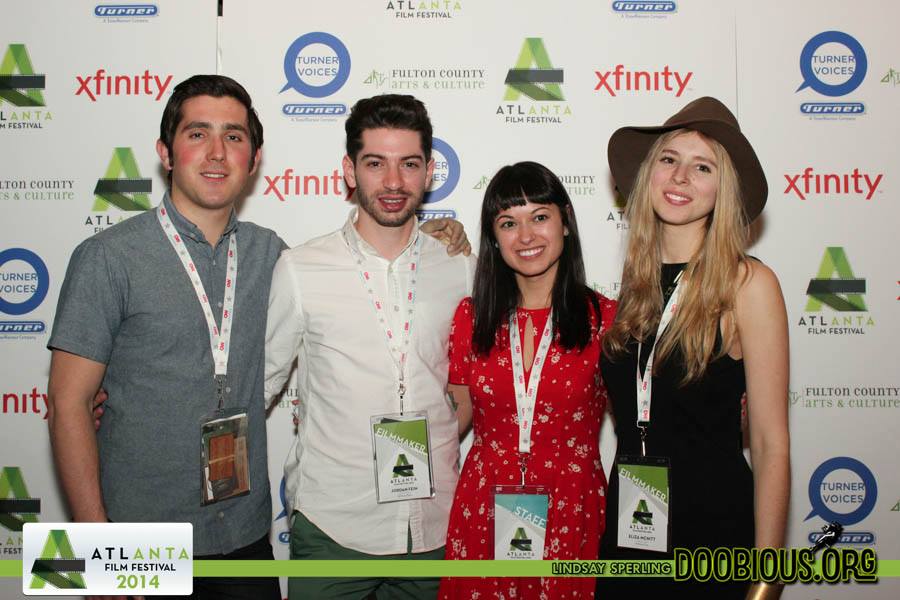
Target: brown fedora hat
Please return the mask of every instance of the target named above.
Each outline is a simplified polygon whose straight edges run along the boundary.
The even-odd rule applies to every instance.
[[[618,189],[626,200],[630,196],[640,165],[659,136],[670,131],[683,128],[697,131],[717,141],[725,148],[732,160],[738,173],[742,199],[749,224],[761,213],[766,202],[768,189],[765,173],[750,143],[741,132],[737,120],[730,110],[716,98],[703,97],[691,102],[670,118],[661,126],[620,128],[611,136],[608,146],[608,159],[611,172]]]

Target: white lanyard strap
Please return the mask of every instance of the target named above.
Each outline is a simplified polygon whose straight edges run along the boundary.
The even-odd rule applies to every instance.
[[[406,314],[399,333],[394,331],[385,308],[386,304],[376,293],[372,283],[373,273],[365,267],[365,258],[351,243],[345,230],[343,234],[348,248],[355,259],[363,286],[372,302],[376,316],[383,330],[391,358],[397,373],[398,383],[398,394],[400,402],[400,413],[404,412],[403,400],[406,392],[405,379],[405,371],[411,338],[419,263],[421,251],[421,239],[420,234],[412,246],[409,267],[409,285],[405,291],[406,305]]]
[[[541,372],[553,338],[552,309],[549,314],[537,349],[534,356],[527,388],[525,386],[523,352],[518,325],[517,308],[511,312],[509,323],[510,349],[512,361],[513,380],[516,400],[519,435],[518,440],[518,448],[520,456],[527,455],[530,451],[531,433]],[[531,335],[530,331],[525,335]]]
[[[638,341],[636,370],[637,392],[637,427],[641,429],[642,445],[642,454],[645,454],[644,440],[646,433],[646,428],[649,424],[651,412],[652,374],[655,350],[657,343],[671,321],[677,309],[681,291],[681,282],[682,270],[675,279],[676,286],[662,312],[654,341],[642,376],[640,369],[640,360],[642,344]]]
[[[208,297],[193,261],[181,236],[174,227],[165,207],[161,203],[156,210],[159,223],[179,258],[193,286],[206,320],[209,331],[211,349],[215,368],[215,377],[221,388],[227,373],[230,342],[234,312],[237,264],[238,260],[236,237],[234,233],[230,234],[226,271],[223,308],[221,318],[221,329],[216,325]],[[220,408],[222,403],[222,390],[218,389]]]

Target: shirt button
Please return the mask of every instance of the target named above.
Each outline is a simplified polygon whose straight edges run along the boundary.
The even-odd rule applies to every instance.
[[[231,388],[227,386],[226,385],[225,392],[227,393],[231,393]]]
[[[224,519],[224,513],[220,511],[217,515],[219,519]]]
[[[219,308],[223,307],[223,303],[222,302],[218,302],[217,305]]]

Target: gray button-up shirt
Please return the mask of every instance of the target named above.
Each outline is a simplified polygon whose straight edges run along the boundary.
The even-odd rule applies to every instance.
[[[274,232],[233,217],[215,246],[208,244],[201,230],[178,213],[167,196],[162,199],[198,270],[218,325],[221,318],[229,236],[237,235],[238,264],[233,326],[224,407],[241,407],[249,416],[250,494],[201,507],[201,421],[216,407],[214,369],[206,320],[189,279],[152,211],[137,215],[82,242],[73,252],[62,288],[49,346],[108,365],[103,384],[109,395],[98,436],[103,497],[110,520],[124,522],[191,522],[194,527],[194,553],[200,555],[227,553],[256,541],[268,532],[272,516],[267,464],[263,377],[266,313],[273,266],[286,245]]]

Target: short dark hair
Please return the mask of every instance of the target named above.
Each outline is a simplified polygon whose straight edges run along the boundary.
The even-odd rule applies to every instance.
[[[386,128],[416,131],[420,134],[421,144],[426,161],[431,160],[433,129],[425,106],[421,101],[410,95],[384,94],[360,100],[352,107],[350,115],[345,122],[346,140],[346,153],[355,164],[358,153],[362,147],[362,134],[366,129]]]
[[[487,355],[497,342],[497,333],[521,298],[514,272],[503,260],[494,232],[494,220],[499,213],[514,206],[522,206],[529,202],[546,205],[555,204],[559,209],[563,225],[568,231],[559,260],[551,297],[554,329],[562,346],[567,349],[577,348],[582,349],[590,342],[591,328],[589,306],[593,306],[599,323],[600,309],[596,294],[587,285],[577,224],[568,193],[556,175],[546,167],[536,162],[522,162],[499,169],[486,188],[481,213],[481,239],[472,295],[475,315],[472,346],[475,353]]]
[[[183,118],[182,109],[186,101],[197,96],[228,97],[235,99],[246,108],[251,148],[250,162],[248,168],[252,170],[257,149],[263,146],[263,127],[253,106],[251,97],[244,87],[233,79],[222,75],[195,75],[177,84],[174,89],[164,109],[160,125],[160,139],[166,147],[171,158],[173,154],[173,142],[179,124]],[[171,179],[171,170],[168,175]]]

